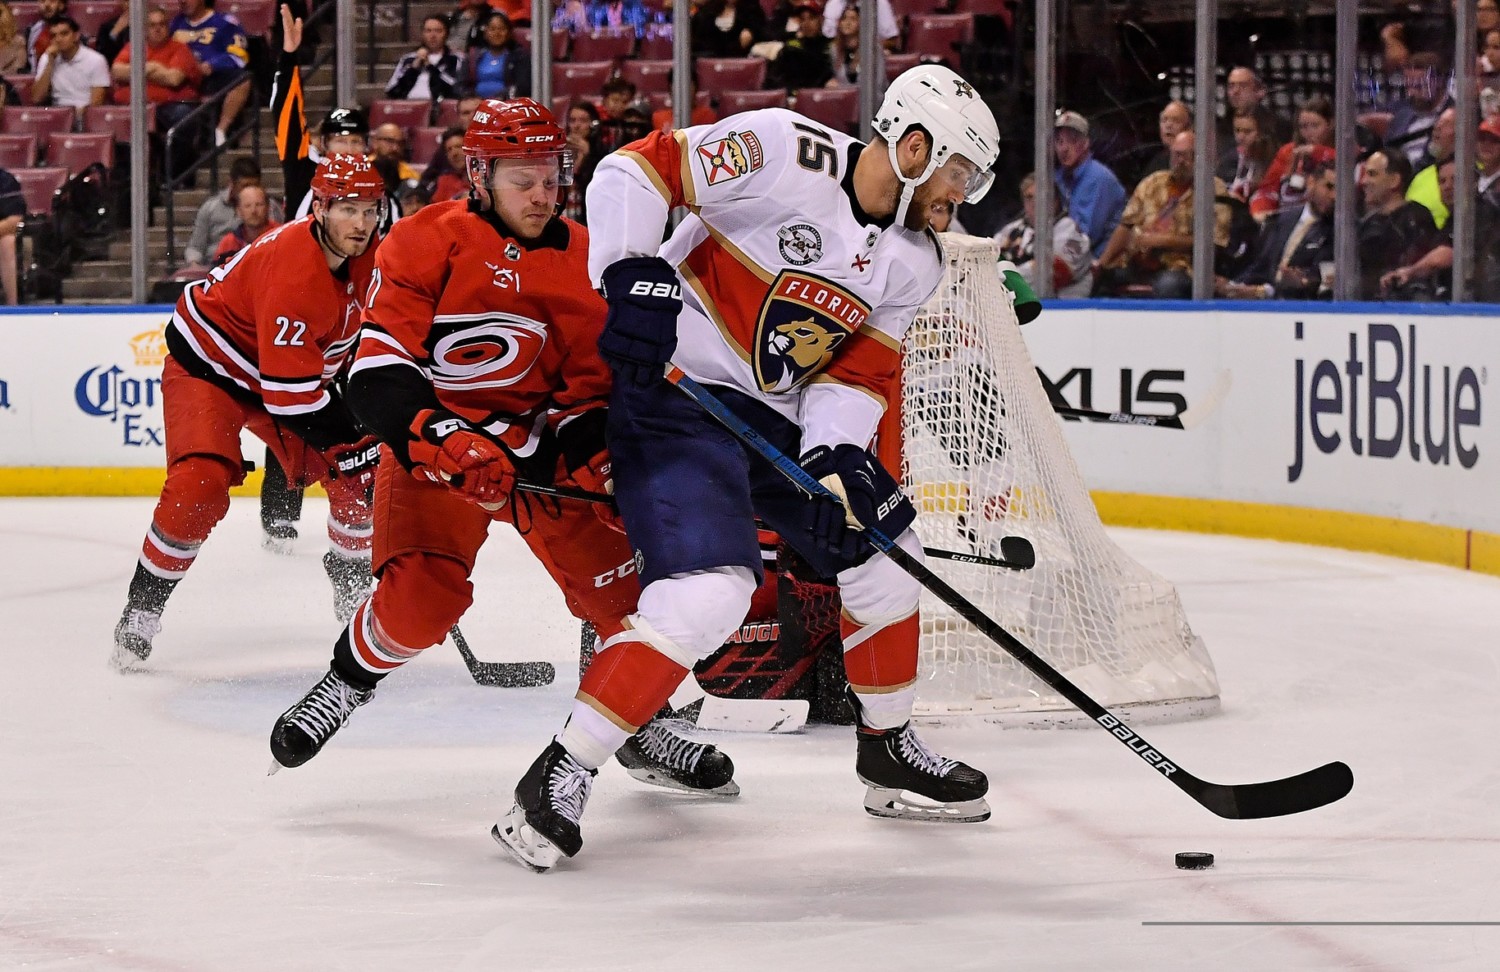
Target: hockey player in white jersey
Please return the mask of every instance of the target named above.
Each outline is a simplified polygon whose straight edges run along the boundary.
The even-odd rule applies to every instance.
[[[718,647],[741,624],[760,576],[756,515],[841,587],[845,665],[858,718],[856,771],[869,788],[864,805],[875,816],[976,822],[989,818],[984,773],[929,751],[909,725],[917,674],[919,585],[861,539],[862,525],[874,526],[920,558],[914,508],[868,450],[897,372],[901,337],[940,281],[944,259],[928,220],[946,204],[980,199],[989,186],[999,138],[995,119],[971,86],[947,68],[923,65],[894,80],[874,121],[877,136],[868,146],[781,108],[739,114],[718,124],[653,134],[601,160],[588,191],[591,239],[589,270],[610,304],[600,350],[614,372],[608,432],[618,499],[644,590],[625,631],[607,640],[585,674],[568,723],[520,780],[514,805],[493,834],[525,863],[540,871],[581,849],[580,820],[596,769],[664,703],[696,663]],[[726,404],[846,502],[810,500],[663,378],[668,361],[713,390]],[[678,205],[691,212],[662,245],[670,210]]]

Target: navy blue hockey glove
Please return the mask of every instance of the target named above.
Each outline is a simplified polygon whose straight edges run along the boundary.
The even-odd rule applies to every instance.
[[[601,275],[601,283],[609,311],[599,343],[600,354],[616,374],[617,378],[644,387],[662,379],[677,345],[677,320],[682,304],[677,274],[671,265],[659,257],[632,257],[608,265]]]
[[[870,525],[893,540],[914,523],[916,511],[893,478],[868,451],[852,444],[841,444],[836,446],[818,446],[806,453],[799,462],[802,468],[844,501],[844,510],[828,499],[816,499],[812,525],[813,539],[845,558],[854,558],[861,546],[856,531]]]

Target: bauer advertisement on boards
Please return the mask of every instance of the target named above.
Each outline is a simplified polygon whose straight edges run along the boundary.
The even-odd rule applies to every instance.
[[[1233,383],[1219,406],[1186,432],[1069,421],[1066,437],[1091,489],[1159,495],[1216,498],[1346,511],[1491,531],[1500,529],[1493,497],[1500,495],[1500,442],[1487,377],[1500,363],[1500,334],[1491,318],[1370,313],[1285,313],[1235,310],[1180,313],[1048,309],[1022,333],[1042,377],[1069,406],[1167,416],[1202,399],[1225,369]]]

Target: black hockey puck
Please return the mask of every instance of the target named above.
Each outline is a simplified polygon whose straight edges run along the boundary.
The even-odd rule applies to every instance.
[[[1175,855],[1175,863],[1178,868],[1197,870],[1210,868],[1214,866],[1215,859],[1213,853],[1201,852],[1180,852]]]

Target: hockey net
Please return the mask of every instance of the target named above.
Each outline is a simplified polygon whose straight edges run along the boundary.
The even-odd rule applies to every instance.
[[[1218,709],[1216,670],[1201,639],[1191,630],[1174,586],[1125,554],[1106,534],[1027,351],[1011,300],[996,268],[998,247],[990,240],[945,233],[946,275],[936,295],[918,315],[906,339],[901,390],[901,466],[904,485],[921,512],[916,529],[926,545],[999,558],[1001,537],[1015,534],[1033,542],[1038,562],[1028,571],[940,561],[932,565],[952,585],[1096,700],[1141,722],[1191,718]],[[1063,725],[1085,719],[1070,704],[928,592],[922,603],[922,660],[916,713],[927,720],[974,716],[988,721]]]

